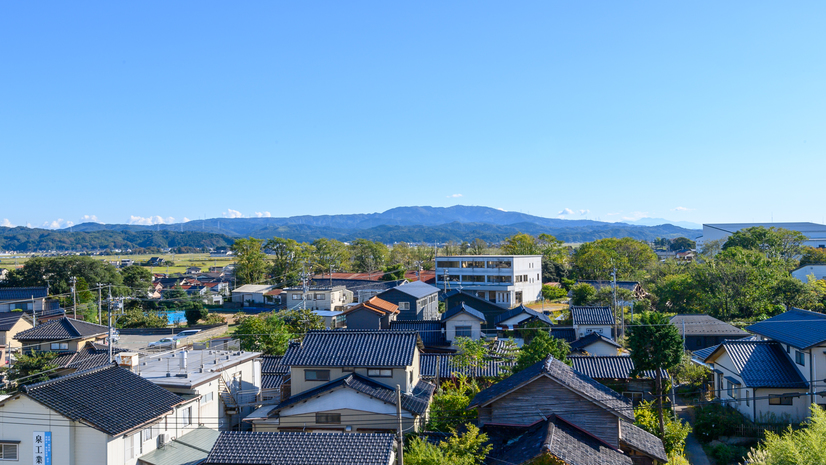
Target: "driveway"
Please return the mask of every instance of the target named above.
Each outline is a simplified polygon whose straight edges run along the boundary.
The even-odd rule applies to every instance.
[[[692,432],[686,437],[685,451],[685,455],[691,465],[712,465],[706,454],[702,446]],[[677,403],[676,409],[678,417],[687,422],[693,427],[693,423],[694,417],[692,408]]]

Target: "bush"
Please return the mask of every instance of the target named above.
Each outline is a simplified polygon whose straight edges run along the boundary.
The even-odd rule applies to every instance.
[[[735,446],[721,443],[713,446],[708,446],[706,449],[709,455],[719,464],[724,464],[737,463],[748,453],[748,449],[740,446]]]
[[[187,326],[192,326],[197,325],[199,320],[206,318],[209,316],[208,310],[203,307],[200,302],[196,302],[190,307],[185,310],[185,317],[187,321]]]
[[[473,422],[477,417],[477,409],[467,410],[467,406],[480,389],[474,378],[469,378],[460,374],[455,381],[445,381],[434,397],[431,406],[427,429],[445,432],[464,423]]]
[[[596,291],[594,287],[586,283],[576,284],[576,285],[572,287],[572,304],[578,306],[585,305],[596,296]]]
[[[548,285],[542,285],[542,295],[545,300],[554,300],[563,298],[567,296],[567,292],[564,288]]]
[[[739,413],[726,407],[716,404],[711,404],[695,408],[695,418],[694,429],[696,437],[702,442],[709,442],[722,436],[730,436],[734,434],[738,425],[742,424],[744,420]]]
[[[635,417],[635,425],[662,439],[666,453],[670,454],[682,455],[685,445],[685,440],[687,436],[692,430],[688,423],[683,423],[680,419],[675,420],[671,415],[666,414],[664,417],[665,435],[660,435],[659,426],[659,420],[656,406],[651,402],[643,401],[634,409]]]
[[[201,324],[207,325],[211,325],[220,324],[226,323],[226,319],[218,314],[213,313],[209,313],[206,317],[200,320]]]

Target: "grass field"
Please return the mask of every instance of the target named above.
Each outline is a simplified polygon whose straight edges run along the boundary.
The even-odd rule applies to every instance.
[[[145,262],[152,257],[162,257],[166,262],[172,261],[174,266],[161,266],[149,267],[153,273],[183,273],[189,266],[197,266],[202,268],[206,272],[210,266],[225,266],[235,261],[233,259],[221,258],[212,258],[206,253],[199,254],[147,254],[137,255],[131,254],[107,255],[93,256],[97,259],[109,261],[118,261],[124,259],[131,259],[137,264]],[[0,268],[4,268],[13,269],[17,266],[23,266],[31,256],[17,255],[13,256],[0,256]]]

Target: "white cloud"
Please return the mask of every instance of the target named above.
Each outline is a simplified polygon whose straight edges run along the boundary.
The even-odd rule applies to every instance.
[[[586,209],[582,209],[578,211],[581,216],[588,215],[586,214],[590,213],[590,210]]]
[[[97,216],[95,215],[85,215],[80,218],[81,223],[82,222],[95,222],[95,223],[99,222]]]
[[[678,211],[683,212],[688,211],[692,211],[695,209],[683,207],[682,206],[678,206],[678,207],[672,209],[672,211]]]
[[[33,228],[33,225],[32,224],[27,222],[26,227],[29,228]]]
[[[184,217],[182,221],[184,223],[186,223],[192,220],[188,219],[190,218]]]
[[[648,212],[633,212],[628,216],[623,216],[621,219],[624,221],[635,221],[643,218],[647,218],[648,216]]]
[[[451,194],[453,195],[448,195],[447,198],[456,198],[463,197],[463,195],[461,194]]]
[[[268,218],[271,217],[271,213],[267,211],[263,212],[256,212],[254,213],[255,217],[261,218],[262,217]]]
[[[508,211],[502,208],[497,207],[496,209],[500,211],[506,212]]]
[[[0,224],[0,226],[5,227],[14,227],[14,226],[9,220],[4,218]]]
[[[169,224],[174,222],[174,217],[169,217],[165,218],[158,216],[143,217],[131,215],[128,224],[143,225]]]
[[[222,216],[229,218],[242,218],[244,215],[239,211],[231,209],[228,209],[227,212],[222,213]]]
[[[47,221],[43,223],[42,227],[48,229],[60,229],[73,226],[75,223],[71,221],[65,220],[60,218],[51,222]]]
[[[557,215],[560,216],[570,215],[574,213],[570,208],[564,208],[564,209],[560,211]]]

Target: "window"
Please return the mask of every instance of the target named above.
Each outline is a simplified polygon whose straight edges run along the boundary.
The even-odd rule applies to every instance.
[[[343,369],[342,367],[342,372],[346,373],[350,373],[355,371],[355,368],[353,367],[344,367]]]
[[[643,400],[643,393],[641,392],[633,392],[627,391],[622,393],[623,396],[632,400],[632,402],[636,404]]]
[[[456,326],[456,337],[464,337],[471,338],[472,336],[472,327],[470,326]]]
[[[341,414],[337,413],[316,413],[316,424],[341,424]]]
[[[182,410],[182,421],[181,423],[183,427],[184,427],[188,426],[192,424],[192,410],[191,406],[183,409]]]
[[[793,405],[793,398],[791,397],[770,397],[769,400],[769,404],[772,405]]]
[[[805,353],[796,350],[795,353],[795,360],[798,365],[805,366]]]
[[[124,436],[124,452],[125,460],[130,460],[135,457],[136,447],[135,448],[136,438],[138,438],[138,433],[128,436]]]
[[[292,294],[292,300],[302,300],[302,295],[300,294]]]
[[[141,435],[141,441],[144,442],[151,440],[153,437],[153,431],[151,427],[150,428],[146,428],[142,430]]]
[[[204,405],[209,403],[213,401],[214,399],[214,394],[213,392],[209,392],[207,393],[202,395],[201,398],[201,405]]]
[[[368,369],[366,374],[370,377],[392,377],[392,369]]]
[[[330,381],[330,370],[305,370],[305,381]]]
[[[410,308],[410,303],[408,302],[399,302],[399,310],[409,310]]]
[[[786,351],[788,355],[790,352],[790,347],[791,347],[790,345],[786,345]]]
[[[317,293],[315,295],[315,299],[318,300],[325,300],[326,298],[325,294]]]
[[[437,267],[444,268],[456,268],[460,267],[460,263],[461,262],[457,261],[443,260],[445,261],[441,261],[437,262]]]
[[[27,303],[19,303],[11,304],[11,310],[25,310],[32,311],[33,307],[31,302]]]
[[[68,350],[68,343],[51,343],[51,350]]]
[[[18,444],[4,444],[0,443],[0,460],[18,460]]]

